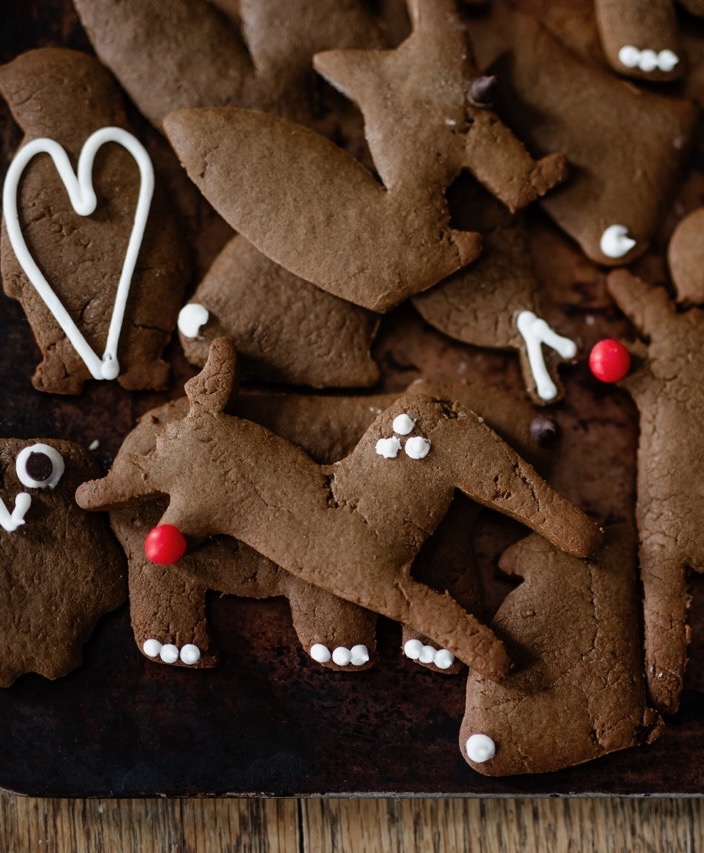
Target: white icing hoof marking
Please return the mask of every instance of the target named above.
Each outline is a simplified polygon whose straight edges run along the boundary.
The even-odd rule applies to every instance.
[[[600,240],[600,251],[607,257],[617,259],[625,256],[636,244],[637,241],[628,236],[628,230],[626,226],[618,224],[610,226],[604,230]]]
[[[660,70],[664,72],[669,72],[673,70],[680,61],[678,56],[672,50],[664,49],[658,55],[658,62]]]
[[[401,445],[399,439],[394,436],[389,438],[382,438],[377,441],[375,448],[377,454],[387,459],[396,457],[400,449]]]
[[[209,311],[202,305],[198,303],[191,303],[184,306],[179,313],[177,325],[180,332],[186,337],[191,339],[195,339],[199,337],[201,328],[209,321]]]
[[[180,659],[182,663],[189,665],[193,665],[199,662],[201,657],[201,653],[198,647],[193,644],[185,644],[180,651]]]
[[[658,55],[654,50],[646,49],[641,52],[639,62],[639,68],[643,71],[647,73],[659,68],[659,60]]]
[[[409,434],[415,428],[415,422],[411,417],[404,413],[402,413],[394,418],[392,425],[394,432],[404,436]]]
[[[147,639],[143,644],[142,648],[145,655],[152,658],[159,657],[162,647],[162,643],[155,639]]]
[[[466,746],[467,757],[474,763],[483,763],[494,757],[496,753],[496,747],[494,741],[487,735],[478,733],[470,736],[467,741]]]
[[[339,666],[347,666],[351,661],[351,655],[350,650],[345,647],[337,647],[332,654],[332,661]]]
[[[331,659],[331,654],[328,648],[324,645],[320,643],[316,643],[310,647],[310,655],[312,659],[321,664],[328,663]]]
[[[404,653],[410,660],[418,660],[422,651],[423,645],[418,639],[407,640],[404,646]]]
[[[424,664],[429,664],[434,662],[435,655],[436,649],[429,645],[423,645],[421,649],[419,657],[419,661]]]
[[[159,654],[160,657],[163,662],[168,664],[172,664],[179,660],[179,651],[176,645],[170,644],[166,644],[161,647]]]
[[[658,52],[651,49],[640,50],[632,45],[625,45],[618,52],[618,60],[624,67],[632,69],[637,68],[646,73],[658,70],[669,74],[680,62],[678,55],[670,49],[665,49]]]
[[[639,49],[631,45],[627,45],[620,48],[618,55],[619,62],[626,67],[631,69],[638,67],[640,59],[640,53]]]
[[[455,658],[453,653],[446,649],[440,649],[435,654],[433,662],[435,666],[442,670],[448,669],[454,664]]]
[[[427,438],[420,436],[415,436],[407,440],[404,447],[405,452],[410,458],[419,460],[427,456],[430,450],[431,444]]]
[[[352,665],[359,666],[366,664],[369,660],[369,653],[366,645],[359,644],[354,646],[350,649],[351,661]]]

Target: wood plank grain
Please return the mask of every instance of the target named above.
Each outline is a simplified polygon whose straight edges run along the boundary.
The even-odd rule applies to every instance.
[[[234,799],[198,800],[51,800],[17,797],[4,792],[0,798],[0,850],[17,852],[36,851],[84,853],[138,853],[199,853],[203,851],[217,851],[225,853],[289,853],[299,848],[298,808],[295,800]]]
[[[672,853],[704,849],[704,801],[681,799],[621,799],[530,800],[427,799],[411,800],[405,799],[302,801],[302,828],[304,853],[350,851],[365,853],[382,849],[387,853],[446,853],[451,850],[472,853],[534,853],[597,851],[601,853],[642,853],[665,850]]]

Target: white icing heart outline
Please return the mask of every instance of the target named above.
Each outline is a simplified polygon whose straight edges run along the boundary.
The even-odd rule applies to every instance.
[[[132,278],[141,246],[153,195],[154,183],[153,167],[147,151],[132,134],[119,127],[103,127],[89,136],[81,149],[75,174],[64,148],[57,141],[47,138],[36,138],[18,151],[8,170],[3,190],[3,209],[9,240],[22,269],[95,379],[115,379],[120,371],[117,349]],[[127,150],[137,163],[140,175],[140,186],[133,224],[117,288],[103,358],[99,358],[80,331],[31,255],[20,226],[17,205],[17,193],[21,177],[28,163],[40,152],[50,156],[63,183],[75,212],[83,217],[92,214],[97,206],[97,198],[93,187],[92,174],[94,159],[99,149],[107,142],[115,142]]]

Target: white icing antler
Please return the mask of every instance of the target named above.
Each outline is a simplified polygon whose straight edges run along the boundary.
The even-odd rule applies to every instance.
[[[2,499],[0,499],[0,525],[6,532],[14,532],[17,528],[25,523],[24,518],[31,505],[31,496],[25,492],[19,492],[15,499],[15,505],[11,514]]]
[[[10,243],[24,272],[95,379],[115,379],[120,370],[116,354],[131,282],[144,234],[154,188],[154,177],[152,163],[144,147],[132,134],[118,127],[105,127],[95,132],[86,140],[79,156],[77,173],[74,173],[66,151],[57,141],[41,137],[30,142],[17,153],[8,170],[3,191],[3,209]],[[87,216],[95,212],[97,200],[92,181],[93,163],[98,150],[107,142],[114,142],[125,148],[136,161],[140,174],[140,187],[133,225],[118,285],[103,358],[98,357],[70,316],[34,260],[28,248],[20,225],[17,207],[17,196],[20,179],[28,163],[39,153],[49,154],[63,182],[74,210],[78,215]]]
[[[553,349],[564,359],[571,359],[575,357],[577,352],[577,346],[573,341],[557,334],[546,322],[531,311],[526,310],[519,313],[516,319],[516,326],[525,343],[528,361],[536,386],[537,394],[542,400],[549,401],[554,399],[557,395],[557,389],[548,372],[542,350],[542,343]]]

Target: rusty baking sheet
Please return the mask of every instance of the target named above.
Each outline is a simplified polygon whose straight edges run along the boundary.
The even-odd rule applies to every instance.
[[[387,795],[600,795],[699,794],[704,790],[704,583],[694,583],[692,661],[681,710],[653,747],[619,753],[581,767],[543,776],[491,779],[476,774],[461,758],[457,741],[464,705],[465,678],[432,674],[401,657],[399,626],[380,620],[380,663],[369,672],[336,674],[319,669],[297,643],[286,602],[211,598],[211,613],[223,663],[213,671],[189,671],[156,665],[141,657],[133,641],[126,607],[104,619],[86,648],[83,667],[55,683],[30,674],[0,693],[0,709],[5,733],[0,741],[0,787],[38,796]],[[107,465],[137,416],[166,398],[162,394],[128,394],[117,387],[93,383],[79,399],[54,397],[34,392],[29,380],[38,355],[28,326],[17,304],[0,296],[0,386],[3,390],[0,430],[1,437],[62,437],[88,444],[100,440],[99,459]],[[628,517],[633,508],[636,416],[628,397],[613,389],[599,389],[582,366],[567,371],[568,401],[554,410],[565,434],[551,482],[601,519]],[[480,380],[522,393],[515,357],[455,344],[430,329],[406,306],[386,317],[375,351],[384,368],[384,389],[400,389],[417,377]],[[602,275],[539,214],[532,215],[531,233],[539,271],[547,289],[548,318],[587,345],[601,337],[628,333],[605,295]],[[6,0],[0,13],[0,61],[31,47],[53,43],[91,50],[68,0]],[[202,272],[230,231],[210,212],[180,172],[162,140],[142,121],[139,125],[161,176],[178,192]],[[500,550],[522,534],[519,527],[485,516],[477,544],[482,573],[494,607],[512,587],[494,569]],[[0,136],[4,168],[20,137],[4,106],[0,105]],[[677,202],[691,208],[704,197],[704,175],[694,169]],[[175,376],[170,396],[179,396],[182,379],[192,374],[175,344],[170,351]],[[649,280],[663,280],[662,256],[654,251],[637,266]],[[663,239],[671,232],[672,216],[663,229]]]

